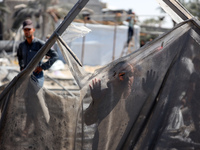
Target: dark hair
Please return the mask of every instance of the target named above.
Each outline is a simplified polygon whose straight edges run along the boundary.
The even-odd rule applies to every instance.
[[[134,69],[133,65],[132,65],[125,60],[124,60],[122,61],[121,61],[115,64],[114,65],[109,71],[109,73],[108,71],[110,78],[111,76],[114,77],[116,75],[121,67],[126,64],[132,66],[133,68],[133,72],[134,70]]]
[[[33,24],[32,20],[28,19],[26,19],[23,23],[23,29],[28,28],[30,29],[33,28]]]

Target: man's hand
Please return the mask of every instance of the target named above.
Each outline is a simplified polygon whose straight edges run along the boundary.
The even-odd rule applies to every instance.
[[[20,71],[23,71],[24,69],[24,67],[22,67],[21,66]]]
[[[33,71],[38,74],[42,71],[42,68],[39,66]]]
[[[101,98],[102,94],[101,89],[101,80],[96,81],[98,80],[97,79],[93,79],[95,80],[92,80],[92,85],[89,85],[91,93],[91,96],[93,100],[93,102],[97,104]]]
[[[144,91],[148,94],[152,91],[158,79],[158,75],[156,75],[156,72],[152,70],[148,71],[147,70],[146,81],[143,77],[142,82],[142,87]]]

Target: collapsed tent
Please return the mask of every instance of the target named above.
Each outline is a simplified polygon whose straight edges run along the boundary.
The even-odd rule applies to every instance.
[[[10,90],[1,94],[0,101],[1,106],[0,139],[0,149],[5,150],[13,149],[17,150],[26,149],[56,150],[71,149],[90,149],[99,150],[132,149],[136,150],[153,149],[159,150],[160,149],[200,149],[200,144],[199,137],[200,133],[199,118],[199,91],[200,55],[200,25],[198,20],[194,19],[190,19],[179,24],[167,33],[129,55],[119,59],[97,70],[92,74],[87,73],[76,62],[72,56],[68,53],[63,45],[58,41],[64,56],[80,89],[81,97],[59,96],[43,88],[37,87],[37,80],[32,77],[28,68],[18,76],[8,85]],[[34,66],[29,66],[33,71]]]

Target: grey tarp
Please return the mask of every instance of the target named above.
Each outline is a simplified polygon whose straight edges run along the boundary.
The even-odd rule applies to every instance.
[[[92,74],[85,73],[83,69],[78,66],[70,56],[66,56],[73,75],[81,89],[81,95],[79,99],[59,96],[43,88],[39,88],[33,77],[26,75],[22,76],[15,85],[13,85],[12,90],[1,99],[2,114],[0,128],[1,133],[0,136],[1,140],[0,149],[4,150],[14,149],[18,150],[25,149],[37,149],[42,150],[53,149],[57,150],[70,149],[83,149],[87,150],[91,149],[100,150],[131,149],[142,150],[149,149],[153,149],[157,150],[162,149],[200,149],[199,142],[199,109],[200,103],[198,97],[200,65],[199,61],[200,43],[200,28],[197,20],[193,19],[181,23],[165,34],[131,54],[125,57],[119,59],[97,70]],[[24,132],[26,122],[30,123],[28,133]]]

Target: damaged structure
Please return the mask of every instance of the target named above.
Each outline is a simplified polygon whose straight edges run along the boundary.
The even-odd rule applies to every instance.
[[[89,0],[79,0],[62,22],[26,69],[19,73],[7,86],[0,96],[1,111],[0,132],[0,149],[5,150],[15,149],[16,150],[26,149],[67,150],[74,149],[79,150],[81,149],[86,150],[90,149],[99,150],[141,150],[196,149],[200,149],[199,134],[200,136],[199,97],[198,84],[200,76],[200,35],[200,22],[196,19],[188,12],[175,0],[158,0],[161,5],[172,17],[178,24],[172,29],[161,36],[132,53],[126,56],[120,58],[108,64],[91,74],[85,71],[80,62],[62,39],[62,34],[65,30]],[[36,81],[32,80],[31,75],[35,67],[55,41],[57,41],[74,78],[80,89],[80,96],[60,96],[44,88],[39,88]],[[24,134],[23,130],[26,124],[30,124],[28,134]]]

